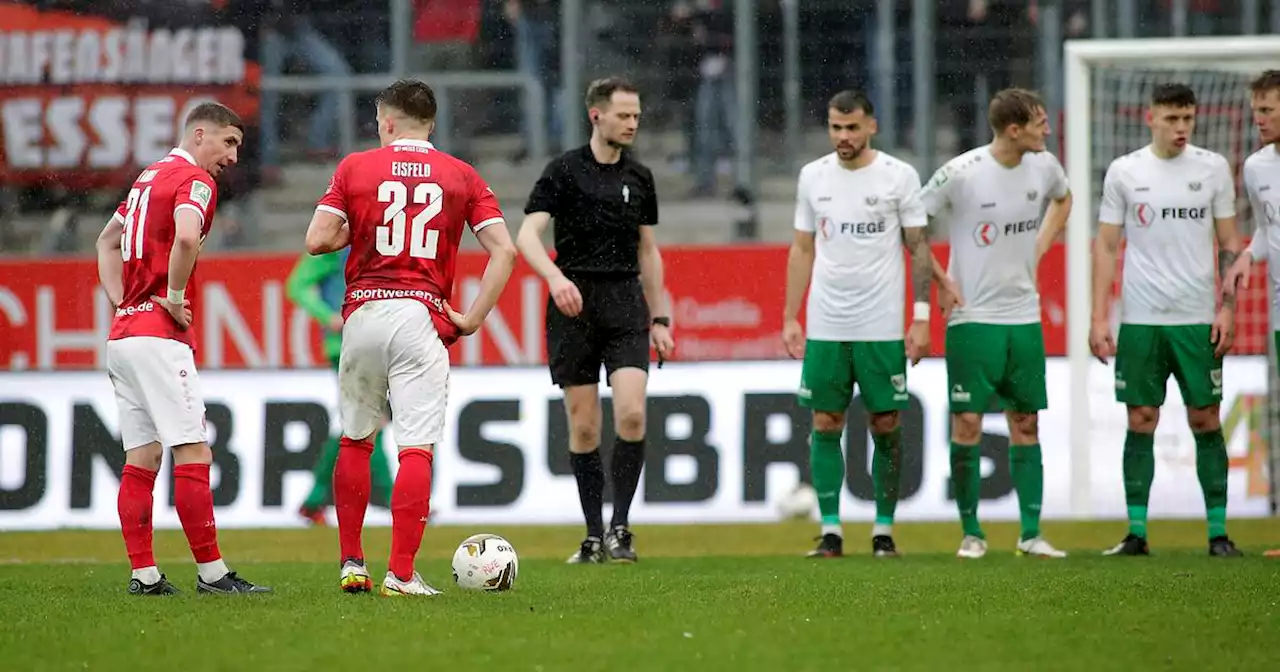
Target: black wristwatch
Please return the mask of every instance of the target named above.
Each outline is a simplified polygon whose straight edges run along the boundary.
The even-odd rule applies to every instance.
[[[652,325],[659,325],[670,328],[670,317],[654,317],[652,320]]]

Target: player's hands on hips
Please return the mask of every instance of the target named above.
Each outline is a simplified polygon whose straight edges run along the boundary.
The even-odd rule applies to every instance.
[[[798,320],[792,319],[784,322],[783,337],[784,345],[789,356],[796,359],[803,358],[805,347],[805,341],[803,328]]]
[[[909,360],[913,366],[919,363],[930,351],[930,330],[928,321],[913,321],[908,329],[906,343],[906,349]]]
[[[1211,340],[1215,347],[1215,353],[1216,357],[1222,357],[1230,350],[1234,343],[1235,331],[1235,312],[1232,307],[1224,306],[1218,313],[1211,330]]]
[[[583,308],[583,300],[579,289],[574,282],[562,275],[548,280],[549,290],[557,308],[565,315],[569,317],[575,317],[580,314]]]
[[[184,330],[190,327],[193,315],[191,310],[189,309],[190,301],[184,299],[181,304],[171,303],[165,298],[154,295],[151,298],[153,302],[163,307]]]
[[[447,301],[442,303],[446,314],[457,328],[462,336],[467,336],[476,332],[481,325],[482,319],[460,313],[453,309]]]
[[[651,344],[658,354],[660,358],[665,359],[669,358],[674,348],[674,341],[669,327],[659,324],[653,324],[650,329],[650,336]]]
[[[1233,296],[1241,289],[1248,289],[1250,280],[1252,261],[1252,255],[1246,250],[1233,263],[1224,276],[1222,283],[1221,291],[1223,298]]]
[[[1089,341],[1092,354],[1102,362],[1106,364],[1107,358],[1115,355],[1116,345],[1109,322],[1104,320],[1094,320],[1091,327]]]

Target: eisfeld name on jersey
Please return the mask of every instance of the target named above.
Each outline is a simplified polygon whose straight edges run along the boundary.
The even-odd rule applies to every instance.
[[[437,331],[446,347],[458,339],[458,329],[445,313],[443,303],[451,300],[457,253],[466,226],[476,233],[493,224],[505,225],[503,214],[492,191],[471,165],[435,148],[429,141],[402,139],[383,147],[353,154],[342,160],[317,208],[345,219],[351,230],[351,249],[345,270],[347,287],[343,308],[344,319],[367,301],[406,298],[420,301],[429,307]]]

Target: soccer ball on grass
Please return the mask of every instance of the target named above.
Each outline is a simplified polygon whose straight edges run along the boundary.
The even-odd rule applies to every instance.
[[[806,483],[801,482],[796,485],[794,489],[784,494],[777,504],[778,513],[784,520],[797,519],[806,519],[811,518],[818,505],[816,490]]]
[[[518,557],[511,543],[498,535],[483,533],[470,536],[462,542],[455,552],[452,562],[455,583],[461,588],[470,590],[503,591],[512,589],[518,573]]]

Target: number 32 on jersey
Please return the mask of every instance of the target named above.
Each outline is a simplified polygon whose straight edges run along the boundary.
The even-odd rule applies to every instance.
[[[406,232],[410,257],[431,260],[436,258],[440,234],[439,230],[427,228],[429,223],[443,211],[443,190],[438,183],[423,182],[415,186],[412,193],[412,205],[424,207],[413,218],[407,233],[405,208],[409,203],[409,189],[403,182],[388,180],[381,183],[378,188],[378,202],[387,204],[383,217],[383,224],[376,228],[376,249],[382,256],[399,256],[406,249]]]

